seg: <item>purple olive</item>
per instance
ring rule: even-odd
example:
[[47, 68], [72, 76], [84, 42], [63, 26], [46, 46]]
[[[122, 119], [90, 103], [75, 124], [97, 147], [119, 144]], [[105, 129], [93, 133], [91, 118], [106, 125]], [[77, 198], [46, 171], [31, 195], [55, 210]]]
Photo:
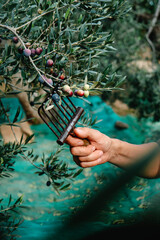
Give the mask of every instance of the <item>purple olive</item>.
[[31, 55], [33, 58], [36, 54], [36, 50], [32, 48], [31, 51]]
[[52, 95], [52, 100], [57, 103], [58, 102], [60, 101], [60, 96], [59, 95], [55, 93], [55, 94]]
[[78, 90], [77, 88], [74, 92], [74, 95], [78, 96], [77, 95]]
[[43, 49], [42, 48], [38, 48], [40, 49], [40, 53], [42, 53]]
[[[48, 79], [47, 77], [46, 81], [51, 85], [53, 85], [53, 83], [52, 79]], [[47, 84], [46, 83], [46, 85], [47, 85]]]
[[24, 56], [29, 57], [31, 54], [31, 50], [29, 49], [25, 49], [23, 52]]
[[18, 41], [19, 41], [17, 37], [16, 36], [12, 38], [12, 40], [14, 43], [18, 43]]
[[[44, 75], [42, 75], [43, 76], [43, 78], [41, 76], [39, 76], [38, 80], [40, 83], [44, 83], [45, 82], [44, 79], [47, 80], [47, 78]], [[44, 79], [43, 79], [44, 78]]]
[[37, 55], [40, 55], [42, 53], [43, 49], [39, 47], [37, 49], [36, 47], [36, 51], [35, 49]]
[[58, 73], [54, 72], [53, 71], [53, 76], [56, 77], [58, 77]]
[[22, 54], [24, 49], [21, 47], [19, 47], [18, 50], [19, 53]]
[[47, 186], [50, 186], [51, 184], [50, 180], [49, 182], [48, 180], [46, 183]]
[[46, 64], [48, 67], [52, 67], [53, 65], [53, 60], [52, 59], [48, 59]]

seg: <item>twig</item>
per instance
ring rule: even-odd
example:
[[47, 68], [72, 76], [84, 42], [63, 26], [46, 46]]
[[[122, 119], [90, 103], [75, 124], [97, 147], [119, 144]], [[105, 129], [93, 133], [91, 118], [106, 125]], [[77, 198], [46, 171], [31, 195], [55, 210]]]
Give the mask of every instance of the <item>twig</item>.
[[47, 30], [48, 32], [51, 27], [53, 23], [54, 25], [54, 18], [52, 23], [51, 21], [51, 24], [46, 28], [48, 29], [44, 29], [38, 37], [32, 44], [31, 46], [33, 46], [41, 37]]
[[45, 15], [46, 15], [56, 10], [51, 9], [53, 10], [51, 10], [47, 12], [45, 12], [37, 16], [26, 23], [20, 26], [15, 29], [16, 31], [28, 25], [34, 21], [40, 18]]
[[8, 208], [0, 210], [0, 213], [5, 212], [11, 210], [15, 208], [15, 205], [9, 207]]
[[146, 35], [146, 38], [149, 44], [150, 45], [153, 52], [153, 57], [155, 61], [155, 57], [156, 53], [155, 47], [153, 43], [150, 39], [150, 37], [149, 39], [150, 35], [152, 32], [158, 19], [158, 18], [160, 11], [160, 0], [159, 0], [157, 6], [155, 13], [150, 26]]
[[[42, 17], [43, 16], [44, 16], [52, 12], [55, 12], [56, 6], [55, 9], [53, 9], [49, 11], [43, 13], [37, 16], [26, 23], [20, 26], [15, 29], [16, 31], [28, 25], [34, 21]], [[66, 7], [69, 5], [64, 5], [66, 6], [63, 6], [57, 9], [61, 9]]]
[[4, 7], [11, 1], [9, 0], [3, 5], [1, 6]]

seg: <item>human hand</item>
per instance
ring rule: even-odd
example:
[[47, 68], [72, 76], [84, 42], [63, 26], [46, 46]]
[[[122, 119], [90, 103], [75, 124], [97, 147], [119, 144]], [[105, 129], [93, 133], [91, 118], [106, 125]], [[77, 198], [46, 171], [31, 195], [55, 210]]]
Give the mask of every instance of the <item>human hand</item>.
[[[69, 135], [66, 141], [66, 143], [70, 145], [70, 150], [74, 160], [77, 164], [78, 165], [84, 168], [88, 167], [92, 167], [106, 162], [109, 161], [113, 154], [111, 146], [112, 146], [112, 139], [98, 131], [93, 129], [87, 128], [77, 128], [73, 130], [76, 136], [76, 137]], [[88, 146], [84, 146], [83, 138], [88, 140], [90, 144]]]

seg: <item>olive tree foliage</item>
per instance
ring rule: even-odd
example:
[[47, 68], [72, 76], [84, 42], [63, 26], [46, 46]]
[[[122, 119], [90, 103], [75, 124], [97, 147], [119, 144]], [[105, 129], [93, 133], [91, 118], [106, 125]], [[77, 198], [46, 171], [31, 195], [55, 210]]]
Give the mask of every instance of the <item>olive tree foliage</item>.
[[[106, 19], [115, 19], [124, 14], [127, 10], [124, 0], [116, 1], [30, 1], [1, 1], [0, 5], [1, 11], [0, 18], [0, 22], [2, 40], [10, 39], [14, 36], [18, 37], [20, 45], [25, 49], [28, 42], [31, 44], [30, 48], [42, 47], [43, 51], [41, 55], [27, 58], [18, 53], [16, 44], [6, 45], [1, 52], [2, 56], [1, 61], [0, 73], [3, 77], [6, 87], [4, 92], [1, 92], [1, 96], [17, 92], [16, 85], [11, 91], [11, 76], [20, 70], [23, 80], [23, 84], [28, 86], [29, 92], [35, 92], [39, 87], [38, 80], [38, 76], [43, 74], [51, 78], [54, 82], [59, 81], [58, 77], [61, 72], [65, 73], [66, 78], [64, 82], [71, 86], [82, 87], [87, 80], [90, 83], [92, 92], [116, 88], [119, 82], [111, 73], [104, 69], [104, 72], [99, 72], [99, 59], [103, 56], [107, 56], [108, 52], [113, 50], [111, 44], [112, 42], [111, 33], [104, 29]], [[50, 69], [46, 69], [46, 60], [49, 58], [54, 60], [54, 74], [50, 74]], [[12, 71], [8, 71], [8, 66], [12, 66]]]
[[[40, 0], [1, 0], [0, 5], [0, 97], [3, 98], [21, 93], [26, 91], [29, 101], [36, 92], [36, 97], [34, 101], [36, 108], [36, 103], [42, 102], [45, 94], [40, 91], [43, 87], [38, 80], [39, 76], [43, 79], [48, 89], [52, 89], [60, 80], [61, 73], [65, 76], [62, 86], [66, 84], [70, 86], [74, 92], [75, 89], [83, 89], [85, 84], [89, 84], [89, 91], [90, 95], [95, 95], [100, 94], [105, 91], [110, 91], [118, 89], [124, 78], [112, 71], [111, 65], [100, 68], [101, 63], [100, 60], [102, 56], [107, 58], [108, 53], [115, 50], [112, 46], [112, 34], [107, 29], [107, 20], [114, 21], [118, 18], [123, 17], [130, 10], [127, 1], [123, 0], [102, 0], [94, 1], [66, 0], [62, 1]], [[67, 189], [71, 184], [66, 181], [77, 176], [82, 170], [70, 169], [66, 163], [59, 160], [61, 149], [49, 156], [45, 156], [40, 157], [34, 154], [33, 150], [28, 149], [27, 144], [33, 136], [28, 137], [23, 144], [23, 136], [19, 144], [15, 137], [15, 143], [4, 144], [1, 140], [0, 147], [4, 151], [0, 151], [0, 177], [8, 177], [9, 171], [14, 171], [14, 163], [13, 159], [20, 157], [30, 162], [37, 170], [37, 175], [47, 175], [48, 179], [47, 186], [52, 185], [57, 193]], [[17, 120], [20, 113], [19, 107], [12, 122], [8, 112], [0, 98], [0, 114], [3, 115], [5, 120], [0, 124], [5, 124], [10, 126], [14, 133], [13, 126], [17, 124]], [[9, 208], [1, 206], [0, 217], [1, 222], [5, 217], [8, 224], [9, 218], [8, 212], [15, 209], [22, 202], [22, 198], [18, 199], [11, 207], [11, 196], [9, 202]], [[42, 53], [27, 57], [23, 51], [27, 49], [35, 49], [39, 47], [42, 48]], [[46, 65], [47, 59], [53, 59], [53, 64], [52, 69]], [[8, 232], [4, 232], [10, 234], [10, 226], [17, 227], [16, 223], [12, 222], [7, 225]], [[53, 85], [46, 82], [46, 78], [52, 79]], [[37, 159], [41, 159], [41, 164], [36, 163]], [[89, 117], [89, 125], [93, 122]], [[13, 41], [13, 37], [16, 37], [16, 41]]]

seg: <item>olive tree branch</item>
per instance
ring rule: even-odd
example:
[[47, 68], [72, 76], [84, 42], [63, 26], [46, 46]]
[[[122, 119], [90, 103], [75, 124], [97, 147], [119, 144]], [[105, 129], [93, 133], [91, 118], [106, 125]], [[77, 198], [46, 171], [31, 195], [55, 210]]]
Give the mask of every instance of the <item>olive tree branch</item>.
[[[16, 31], [16, 28], [11, 27], [6, 25], [0, 24], [0, 27], [4, 28], [10, 31], [19, 39], [21, 43], [25, 50], [26, 49], [27, 49], [24, 42], [21, 37], [20, 37]], [[50, 85], [41, 73], [40, 70], [35, 64], [31, 57], [30, 56], [28, 57], [32, 65], [39, 75], [50, 88], [54, 88], [51, 84]]]

